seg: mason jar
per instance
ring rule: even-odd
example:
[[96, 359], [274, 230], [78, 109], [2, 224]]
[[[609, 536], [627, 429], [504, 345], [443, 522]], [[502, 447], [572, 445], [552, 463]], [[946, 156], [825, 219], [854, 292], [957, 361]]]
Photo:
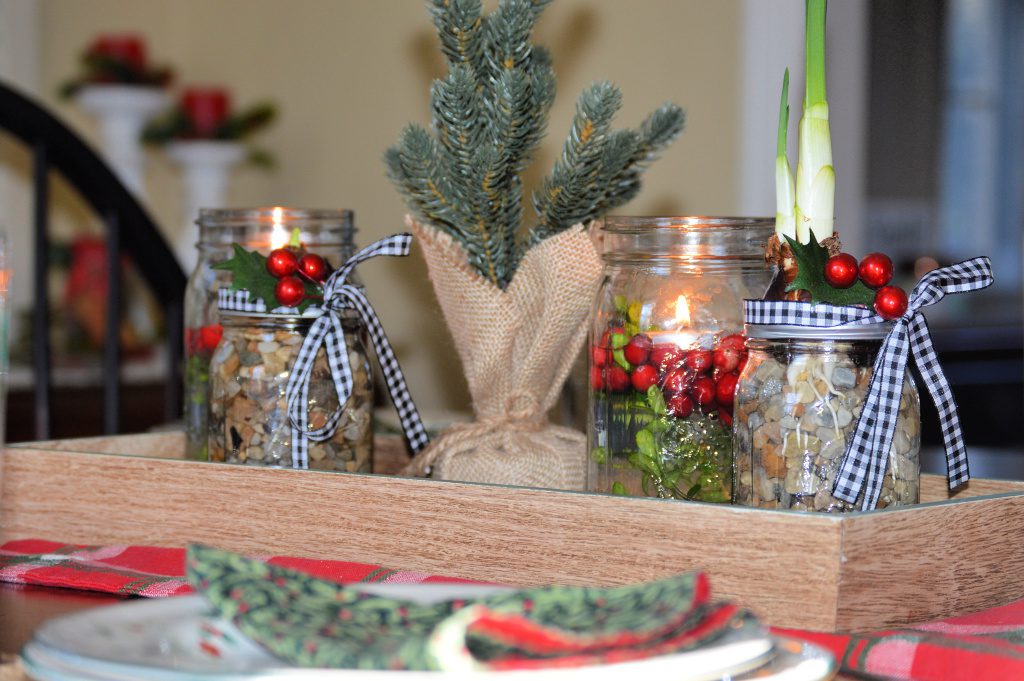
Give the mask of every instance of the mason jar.
[[288, 242], [294, 228], [300, 229], [300, 238], [306, 250], [324, 257], [332, 267], [337, 267], [355, 252], [353, 214], [350, 210], [313, 210], [278, 207], [243, 209], [201, 209], [198, 219], [199, 233], [197, 263], [188, 280], [184, 298], [185, 339], [184, 416], [187, 437], [186, 452], [190, 459], [209, 460], [207, 445], [209, 398], [209, 362], [223, 331], [217, 307], [217, 291], [230, 283], [230, 272], [213, 269], [215, 265], [232, 257], [232, 244], [237, 243], [249, 250], [257, 250], [265, 255]]
[[595, 302], [589, 337], [589, 454], [587, 487], [590, 491], [729, 503], [732, 493], [732, 423], [733, 393], [745, 358], [742, 300], [762, 296], [770, 282], [772, 271], [764, 260], [764, 247], [774, 228], [774, 220], [758, 218], [690, 217], [607, 217], [599, 233], [605, 273]]
[[[862, 506], [843, 502], [831, 494], [846, 448], [853, 435], [866, 398], [876, 356], [892, 324], [886, 323], [841, 329], [775, 325], [746, 325], [749, 359], [740, 379], [735, 405], [735, 503], [764, 508], [836, 513], [857, 510]], [[897, 423], [877, 508], [915, 504], [919, 501], [920, 463], [920, 399], [909, 371], [904, 378]]]
[[[221, 310], [224, 333], [210, 361], [211, 390], [208, 442], [211, 461], [265, 466], [292, 467], [292, 429], [287, 407], [286, 388], [299, 351], [316, 317], [229, 312]], [[352, 394], [343, 406], [336, 433], [325, 442], [308, 442], [308, 467], [316, 470], [368, 473], [372, 470], [372, 428], [373, 388], [364, 326], [354, 313], [341, 319], [352, 376]], [[340, 404], [325, 352], [321, 346], [315, 358], [309, 380], [307, 418], [309, 430], [322, 428]]]

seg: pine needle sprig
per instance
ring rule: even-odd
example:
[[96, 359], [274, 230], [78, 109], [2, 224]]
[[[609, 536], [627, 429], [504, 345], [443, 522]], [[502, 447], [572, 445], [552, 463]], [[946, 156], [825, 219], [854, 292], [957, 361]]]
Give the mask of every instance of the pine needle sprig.
[[441, 43], [442, 51], [450, 64], [465, 64], [478, 71], [482, 66], [483, 46], [483, 27], [482, 9], [480, 0], [431, 0], [428, 8], [432, 16]]
[[530, 232], [528, 241], [531, 245], [566, 228], [590, 215], [606, 189], [599, 181], [605, 161], [604, 151], [612, 120], [621, 105], [621, 92], [611, 83], [605, 81], [591, 85], [581, 96], [577, 104], [577, 111], [560, 159], [555, 165], [552, 172], [533, 195], [533, 207], [540, 221]]
[[[685, 113], [677, 106], [667, 102], [650, 115], [641, 124], [637, 132], [637, 145], [628, 161], [620, 166], [617, 172], [608, 177], [606, 195], [596, 209], [597, 214], [604, 214], [634, 198], [640, 191], [642, 173], [681, 133], [685, 125]], [[616, 160], [613, 152], [609, 151], [610, 158], [608, 165], [614, 167]]]
[[484, 16], [480, 0], [427, 0], [448, 66], [448, 76], [434, 83], [431, 92], [431, 132], [419, 126], [407, 126], [396, 145], [384, 154], [388, 175], [418, 217], [447, 233], [465, 248], [470, 266], [503, 290], [509, 284], [526, 249], [576, 223], [589, 221], [632, 198], [638, 191], [642, 171], [683, 130], [683, 112], [677, 106], [666, 105], [647, 118], [637, 130], [611, 130], [612, 118], [621, 106], [621, 92], [608, 82], [597, 83], [583, 92], [561, 157], [531, 199], [537, 216], [535, 227], [522, 229], [524, 194], [522, 175], [544, 135], [557, 84], [548, 51], [529, 42], [540, 13], [553, 0], [500, 0], [496, 11]]

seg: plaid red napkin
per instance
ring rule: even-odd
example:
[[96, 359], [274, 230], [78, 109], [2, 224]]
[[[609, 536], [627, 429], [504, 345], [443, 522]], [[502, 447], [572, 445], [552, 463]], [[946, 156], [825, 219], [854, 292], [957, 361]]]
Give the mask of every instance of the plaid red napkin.
[[[9, 541], [0, 547], [0, 581], [113, 593], [128, 596], [159, 597], [191, 593], [192, 589], [185, 579], [185, 549], [142, 546], [85, 546], [35, 539]], [[390, 583], [471, 582], [466, 580], [433, 576], [426, 573], [386, 569], [378, 565], [276, 556], [253, 556], [273, 565], [294, 569], [313, 576], [341, 583]]]
[[[1008, 679], [1024, 679], [1024, 600], [977, 613], [941, 620], [909, 628], [877, 632], [867, 635], [843, 635], [774, 628], [775, 633], [805, 640], [833, 651], [844, 670], [871, 674], [885, 678], [918, 681], [1004, 681]], [[139, 596], [166, 596], [191, 592], [185, 581], [185, 549], [130, 546], [80, 546], [32, 539], [8, 542], [0, 547], [0, 581], [73, 588]], [[266, 557], [266, 562], [338, 582], [470, 582], [465, 580], [433, 576], [424, 573], [386, 569], [381, 566], [347, 562], [281, 557]]]

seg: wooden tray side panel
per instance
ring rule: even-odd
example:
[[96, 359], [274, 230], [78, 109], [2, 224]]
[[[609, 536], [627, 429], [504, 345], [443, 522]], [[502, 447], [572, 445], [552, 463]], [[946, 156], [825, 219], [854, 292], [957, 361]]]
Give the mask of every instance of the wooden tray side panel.
[[41, 537], [76, 543], [127, 543], [176, 546], [198, 541], [241, 552], [287, 554], [319, 558], [380, 563], [386, 566], [510, 584], [623, 584], [700, 568], [709, 571], [716, 595], [740, 600], [773, 624], [830, 630], [835, 627], [840, 523], [837, 519], [704, 505], [374, 476], [338, 475], [20, 448], [6, 450], [0, 471], [0, 527], [3, 539]]
[[944, 618], [981, 610], [1024, 598], [1024, 541], [1024, 495], [1013, 495], [897, 511], [853, 516], [844, 520], [837, 625], [838, 630], [862, 631]]
[[1019, 481], [973, 478], [965, 485], [952, 492], [948, 488], [947, 477], [931, 474], [921, 474], [921, 502], [933, 502], [944, 501], [953, 499], [958, 500], [979, 496], [1017, 492], [1024, 492], [1024, 482]]

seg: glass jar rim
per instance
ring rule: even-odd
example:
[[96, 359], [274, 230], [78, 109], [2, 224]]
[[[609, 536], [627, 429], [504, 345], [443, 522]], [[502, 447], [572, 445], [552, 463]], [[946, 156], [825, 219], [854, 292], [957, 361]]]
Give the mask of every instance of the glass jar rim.
[[603, 231], [626, 234], [648, 233], [657, 230], [690, 231], [709, 230], [730, 230], [775, 228], [775, 218], [765, 217], [713, 216], [695, 215], [673, 216], [642, 216], [608, 215], [601, 220], [600, 226]]
[[307, 221], [348, 223], [352, 221], [354, 214], [351, 209], [297, 208], [281, 206], [262, 206], [247, 208], [200, 208], [197, 224], [201, 226], [223, 226], [258, 223], [265, 223], [272, 225], [276, 222], [286, 221], [291, 224]]
[[638, 264], [662, 262], [668, 264], [683, 265], [736, 267], [765, 266], [765, 248], [774, 230], [774, 219], [767, 218], [693, 216], [607, 216], [599, 223], [602, 255], [607, 263]]
[[800, 341], [805, 340], [836, 341], [859, 340], [883, 340], [894, 326], [890, 320], [870, 324], [852, 325], [837, 327], [814, 327], [794, 325], [772, 324], [744, 324], [744, 333], [748, 339], [785, 341], [790, 340]]

